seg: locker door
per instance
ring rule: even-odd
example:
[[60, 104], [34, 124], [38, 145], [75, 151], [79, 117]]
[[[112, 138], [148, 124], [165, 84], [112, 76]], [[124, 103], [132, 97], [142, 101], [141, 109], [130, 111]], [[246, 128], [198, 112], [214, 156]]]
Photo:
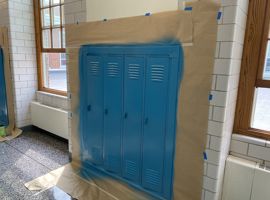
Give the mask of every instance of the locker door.
[[9, 122], [8, 117], [7, 103], [6, 90], [5, 78], [4, 69], [4, 54], [1, 47], [0, 48], [0, 125], [3, 125], [8, 126]]
[[86, 129], [87, 131], [85, 135], [85, 147], [88, 152], [88, 159], [85, 161], [98, 165], [102, 165], [103, 145], [103, 77], [102, 56], [88, 56], [87, 59], [87, 120], [86, 124], [87, 128]]
[[106, 170], [120, 174], [121, 148], [121, 136], [122, 114], [122, 98], [123, 76], [123, 57], [113, 57], [107, 56], [109, 57], [104, 57], [104, 116], [104, 167]]
[[142, 121], [143, 93], [144, 71], [144, 58], [132, 57], [125, 57], [125, 72], [124, 95], [124, 106], [123, 141], [123, 164], [122, 162], [123, 169], [122, 176], [128, 179], [138, 182], [140, 181], [141, 149], [141, 143]]
[[143, 141], [143, 164], [142, 181], [142, 185], [147, 188], [158, 192], [162, 192], [163, 172], [164, 152], [166, 128], [166, 120], [167, 100], [169, 69], [169, 58], [147, 58], [146, 80], [145, 101], [144, 138]]

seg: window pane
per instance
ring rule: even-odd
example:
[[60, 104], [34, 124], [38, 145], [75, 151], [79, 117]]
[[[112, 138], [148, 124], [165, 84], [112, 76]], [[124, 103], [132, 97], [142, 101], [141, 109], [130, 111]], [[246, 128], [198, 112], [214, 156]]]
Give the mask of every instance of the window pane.
[[50, 12], [48, 7], [47, 9], [43, 9], [41, 10], [42, 20], [42, 28], [49, 28], [50, 26]]
[[62, 11], [61, 9], [62, 18], [61, 16], [62, 20], [62, 26], [66, 25], [65, 24], [65, 18], [64, 14], [65, 16], [64, 10], [64, 6], [65, 5], [61, 6]]
[[49, 5], [49, 0], [41, 0], [41, 4], [40, 2], [41, 6], [41, 8], [46, 7], [50, 6]]
[[64, 53], [43, 53], [43, 74], [44, 86], [47, 88], [55, 89], [65, 91], [67, 91], [67, 87], [66, 70], [66, 54]]
[[270, 42], [268, 40], [267, 50], [265, 64], [263, 75], [263, 79], [270, 79], [270, 44], [269, 46]]
[[60, 0], [51, 0], [51, 4], [54, 5], [59, 5], [60, 4]]
[[60, 25], [60, 6], [58, 6], [51, 8], [52, 10], [52, 27], [59, 27]]
[[52, 36], [53, 40], [53, 48], [61, 48], [61, 29], [59, 28], [55, 29], [52, 29], [52, 33], [53, 37]]
[[251, 127], [253, 128], [265, 130], [270, 131], [270, 89], [268, 88], [257, 88], [255, 94], [255, 100], [253, 112], [252, 122]]
[[51, 33], [50, 29], [46, 30], [42, 30], [43, 45], [43, 48], [51, 48]]
[[63, 37], [62, 35], [63, 41], [63, 48], [66, 48], [65, 35], [65, 28], [62, 29], [62, 33]]

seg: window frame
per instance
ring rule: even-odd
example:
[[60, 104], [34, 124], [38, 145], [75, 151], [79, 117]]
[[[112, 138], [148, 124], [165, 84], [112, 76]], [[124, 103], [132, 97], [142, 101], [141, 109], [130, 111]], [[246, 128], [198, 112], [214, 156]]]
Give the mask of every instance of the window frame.
[[[42, 27], [41, 6], [41, 0], [33, 0], [34, 18], [35, 31], [36, 45], [36, 52], [38, 79], [38, 90], [63, 96], [67, 96], [67, 91], [63, 91], [44, 87], [43, 69], [42, 54], [43, 53], [66, 53], [66, 49], [63, 46], [62, 28], [65, 28], [62, 23], [61, 16], [62, 18], [62, 12], [61, 5], [64, 5], [61, 0], [59, 5], [55, 5], [60, 7], [60, 24], [59, 28], [61, 29], [61, 48], [53, 48], [52, 43], [52, 30], [51, 33], [51, 48], [43, 48], [42, 35]], [[51, 17], [50, 18], [50, 31], [52, 27]], [[46, 8], [56, 7], [50, 5]]]
[[270, 15], [270, 1], [266, 0], [254, 0], [250, 1], [248, 14], [243, 53], [240, 76], [236, 109], [235, 116], [234, 127], [233, 131], [236, 133], [266, 140], [270, 140], [270, 131], [252, 128], [251, 127], [252, 114], [254, 101], [255, 92], [255, 88], [260, 87], [266, 88], [270, 88], [270, 80], [263, 79], [263, 74], [269, 33]]

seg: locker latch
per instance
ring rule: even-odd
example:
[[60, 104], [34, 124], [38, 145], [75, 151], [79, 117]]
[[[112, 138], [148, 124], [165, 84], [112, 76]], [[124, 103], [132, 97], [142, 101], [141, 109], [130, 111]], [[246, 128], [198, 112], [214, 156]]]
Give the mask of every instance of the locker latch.
[[108, 109], [104, 109], [106, 110], [104, 112], [106, 116], [108, 113]]
[[91, 105], [88, 105], [87, 110], [88, 112], [91, 111]]
[[127, 113], [124, 113], [124, 117], [126, 120], [127, 116]]
[[148, 118], [146, 116], [144, 124], [146, 125], [148, 122]]

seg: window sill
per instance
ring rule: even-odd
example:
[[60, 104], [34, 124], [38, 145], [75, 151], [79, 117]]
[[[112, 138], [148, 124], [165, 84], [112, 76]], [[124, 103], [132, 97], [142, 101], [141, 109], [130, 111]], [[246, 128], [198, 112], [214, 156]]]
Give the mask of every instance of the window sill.
[[70, 103], [68, 100], [67, 96], [64, 96], [51, 93], [41, 91], [37, 91], [36, 93], [36, 97], [37, 101], [38, 101], [51, 106], [61, 108], [67, 110], [68, 110]]
[[265, 146], [270, 147], [270, 141], [264, 140], [265, 139], [260, 139], [253, 137], [243, 135], [239, 134], [233, 134], [232, 136], [232, 140], [242, 141], [243, 142], [257, 145], [261, 146]]

